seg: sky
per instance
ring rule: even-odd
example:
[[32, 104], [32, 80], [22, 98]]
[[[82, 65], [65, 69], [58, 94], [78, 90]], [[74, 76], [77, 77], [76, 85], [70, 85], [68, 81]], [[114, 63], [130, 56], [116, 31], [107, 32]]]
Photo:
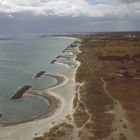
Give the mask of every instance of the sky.
[[116, 31], [140, 31], [140, 0], [0, 0], [0, 34], [17, 34], [40, 33], [50, 33], [85, 32], [93, 32]]

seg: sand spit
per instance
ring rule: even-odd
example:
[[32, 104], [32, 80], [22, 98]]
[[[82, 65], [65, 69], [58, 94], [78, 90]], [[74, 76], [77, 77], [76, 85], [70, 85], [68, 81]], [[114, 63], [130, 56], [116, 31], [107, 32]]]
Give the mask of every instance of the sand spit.
[[[35, 137], [37, 136], [41, 136], [43, 133], [47, 131], [55, 125], [59, 124], [66, 121], [66, 116], [67, 116], [72, 113], [73, 109], [73, 101], [75, 93], [75, 74], [79, 63], [74, 59], [76, 59], [76, 55], [79, 51], [78, 47], [74, 47], [76, 48], [70, 49], [70, 53], [72, 53], [71, 57], [68, 59], [61, 61], [58, 57], [58, 62], [63, 64], [69, 65], [69, 67], [68, 70], [58, 74], [47, 74], [45, 75], [54, 76], [58, 81], [57, 85], [54, 86], [49, 88], [36, 89], [32, 90], [26, 94], [39, 96], [44, 99], [47, 99], [50, 105], [50, 107], [45, 115], [42, 115], [39, 117], [24, 123], [19, 123], [15, 125], [11, 125], [3, 127], [4, 126], [0, 126], [0, 140], [31, 140]], [[70, 65], [69, 64], [73, 64], [75, 65]]]

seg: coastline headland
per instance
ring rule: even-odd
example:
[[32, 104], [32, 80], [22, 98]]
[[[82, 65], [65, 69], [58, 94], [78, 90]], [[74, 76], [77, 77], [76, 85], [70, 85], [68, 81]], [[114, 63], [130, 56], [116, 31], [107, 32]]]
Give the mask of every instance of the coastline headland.
[[[75, 75], [78, 64], [76, 60], [76, 56], [79, 52], [79, 44], [78, 41], [75, 45], [75, 47], [71, 45], [67, 48], [67, 51], [73, 54], [68, 56], [67, 58], [62, 55], [61, 56], [56, 58], [56, 63], [61, 63], [65, 65], [68, 65], [69, 67], [68, 69], [57, 74], [53, 73], [48, 73], [44, 71], [42, 71], [33, 76], [38, 78], [43, 76], [51, 76], [57, 79], [58, 83], [48, 88], [34, 89], [29, 89], [31, 90], [25, 92], [25, 95], [30, 95], [37, 96], [47, 101], [49, 105], [48, 109], [45, 114], [42, 114], [38, 116], [34, 116], [32, 119], [20, 122], [7, 124], [1, 124], [0, 129], [0, 136], [3, 140], [7, 140], [10, 136], [10, 140], [24, 140], [26, 135], [26, 140], [30, 140], [36, 136], [40, 135], [45, 132], [51, 128], [53, 124], [58, 124], [64, 120], [71, 112], [72, 114], [73, 106], [73, 100], [75, 93]], [[21, 131], [24, 129], [26, 131]]]

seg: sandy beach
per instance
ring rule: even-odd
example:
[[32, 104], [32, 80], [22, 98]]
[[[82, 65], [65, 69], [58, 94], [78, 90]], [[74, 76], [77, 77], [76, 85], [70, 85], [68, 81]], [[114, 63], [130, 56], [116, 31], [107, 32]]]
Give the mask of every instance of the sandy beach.
[[[55, 77], [58, 81], [57, 84], [49, 88], [35, 89], [27, 93], [29, 95], [33, 95], [38, 96], [49, 102], [49, 107], [48, 112], [31, 120], [17, 124], [4, 127], [0, 127], [0, 140], [24, 140], [26, 137], [26, 140], [96, 140], [113, 140], [111, 139], [120, 140], [139, 140], [139, 97], [138, 91], [140, 91], [139, 84], [139, 55], [136, 55], [139, 50], [139, 40], [133, 40], [133, 38], [129, 38], [123, 39], [126, 34], [120, 33], [116, 38], [116, 34], [111, 33], [109, 34], [99, 34], [87, 37], [87, 35], [77, 47], [70, 47], [71, 45], [64, 50], [62, 56], [59, 55], [54, 58], [56, 63], [67, 65], [68, 69], [60, 73], [45, 73], [46, 75]], [[119, 43], [124, 47], [117, 47]], [[119, 38], [120, 42], [118, 42]]]
[[[81, 44], [76, 47], [69, 46], [62, 52], [62, 56], [59, 55], [54, 58], [55, 62], [60, 64], [67, 65], [68, 69], [60, 73], [45, 73], [46, 75], [55, 77], [57, 79], [58, 83], [50, 88], [36, 89], [27, 93], [29, 95], [33, 95], [38, 96], [49, 102], [49, 107], [48, 112], [31, 120], [14, 125], [10, 125], [5, 127], [0, 127], [0, 140], [24, 140], [25, 138], [28, 140], [95, 140], [133, 140], [139, 140], [139, 119], [139, 96], [137, 91], [139, 91], [139, 55], [136, 55], [139, 48], [139, 41], [128, 38], [124, 40], [124, 35], [126, 34], [120, 33], [116, 38], [116, 34], [109, 34], [103, 34], [88, 36], [86, 35]], [[118, 47], [118, 38], [120, 44], [124, 47]], [[137, 120], [136, 122], [133, 118]]]
[[74, 48], [70, 49], [70, 51], [67, 47], [67, 52], [69, 52], [73, 54], [68, 56], [70, 57], [68, 58], [59, 58], [57, 61], [58, 63], [67, 65], [69, 68], [61, 73], [56, 74], [52, 73], [46, 73], [44, 76], [46, 75], [55, 77], [58, 81], [59, 82], [55, 85], [46, 89], [47, 88], [37, 89], [31, 90], [27, 93], [26, 94], [38, 96], [49, 102], [49, 108], [46, 112], [46, 114], [41, 114], [41, 115], [34, 118], [25, 122], [24, 121], [19, 123], [8, 124], [2, 125], [0, 127], [0, 140], [26, 140], [31, 140], [35, 137], [40, 136], [42, 136], [43, 133], [47, 131], [55, 125], [59, 124], [66, 121], [68, 119], [65, 117], [73, 113], [73, 101], [75, 93], [75, 75], [77, 68], [79, 64], [76, 60], [76, 56], [79, 52], [78, 46]]
[[[76, 60], [78, 60], [80, 64], [76, 72], [75, 79], [75, 94], [73, 100], [73, 109], [71, 113], [67, 116], [67, 120], [64, 119], [43, 134], [43, 136], [38, 136], [32, 140], [98, 140], [139, 140], [139, 93], [140, 89], [138, 85], [139, 85], [139, 69], [140, 55], [136, 53], [139, 51], [139, 34], [135, 33], [137, 38], [126, 37], [128, 33], [103, 33], [105, 34], [85, 35], [79, 48], [81, 52], [77, 55]], [[72, 62], [65, 62], [71, 66], [75, 66]], [[64, 58], [63, 62], [67, 61]], [[72, 49], [70, 48], [68, 51]], [[65, 51], [67, 52], [67, 48]]]

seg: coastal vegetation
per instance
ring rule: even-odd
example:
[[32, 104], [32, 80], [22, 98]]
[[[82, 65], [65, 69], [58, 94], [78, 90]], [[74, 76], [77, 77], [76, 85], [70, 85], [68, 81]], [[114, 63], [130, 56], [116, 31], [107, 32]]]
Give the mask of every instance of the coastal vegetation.
[[59, 140], [71, 139], [78, 140], [99, 140], [103, 139], [108, 140], [126, 140], [139, 139], [140, 135], [139, 122], [140, 110], [139, 106], [140, 98], [139, 91], [140, 93], [140, 66], [139, 68], [140, 60], [140, 45], [140, 33], [136, 32], [129, 32], [125, 33], [105, 33], [85, 35], [79, 35], [82, 41], [80, 48], [81, 53], [77, 55], [77, 59], [80, 63], [79, 67], [76, 74], [76, 92], [75, 97], [73, 102], [73, 106], [74, 112], [66, 122], [59, 125], [55, 126], [48, 132], [44, 134], [44, 136], [33, 139], [36, 140]]

